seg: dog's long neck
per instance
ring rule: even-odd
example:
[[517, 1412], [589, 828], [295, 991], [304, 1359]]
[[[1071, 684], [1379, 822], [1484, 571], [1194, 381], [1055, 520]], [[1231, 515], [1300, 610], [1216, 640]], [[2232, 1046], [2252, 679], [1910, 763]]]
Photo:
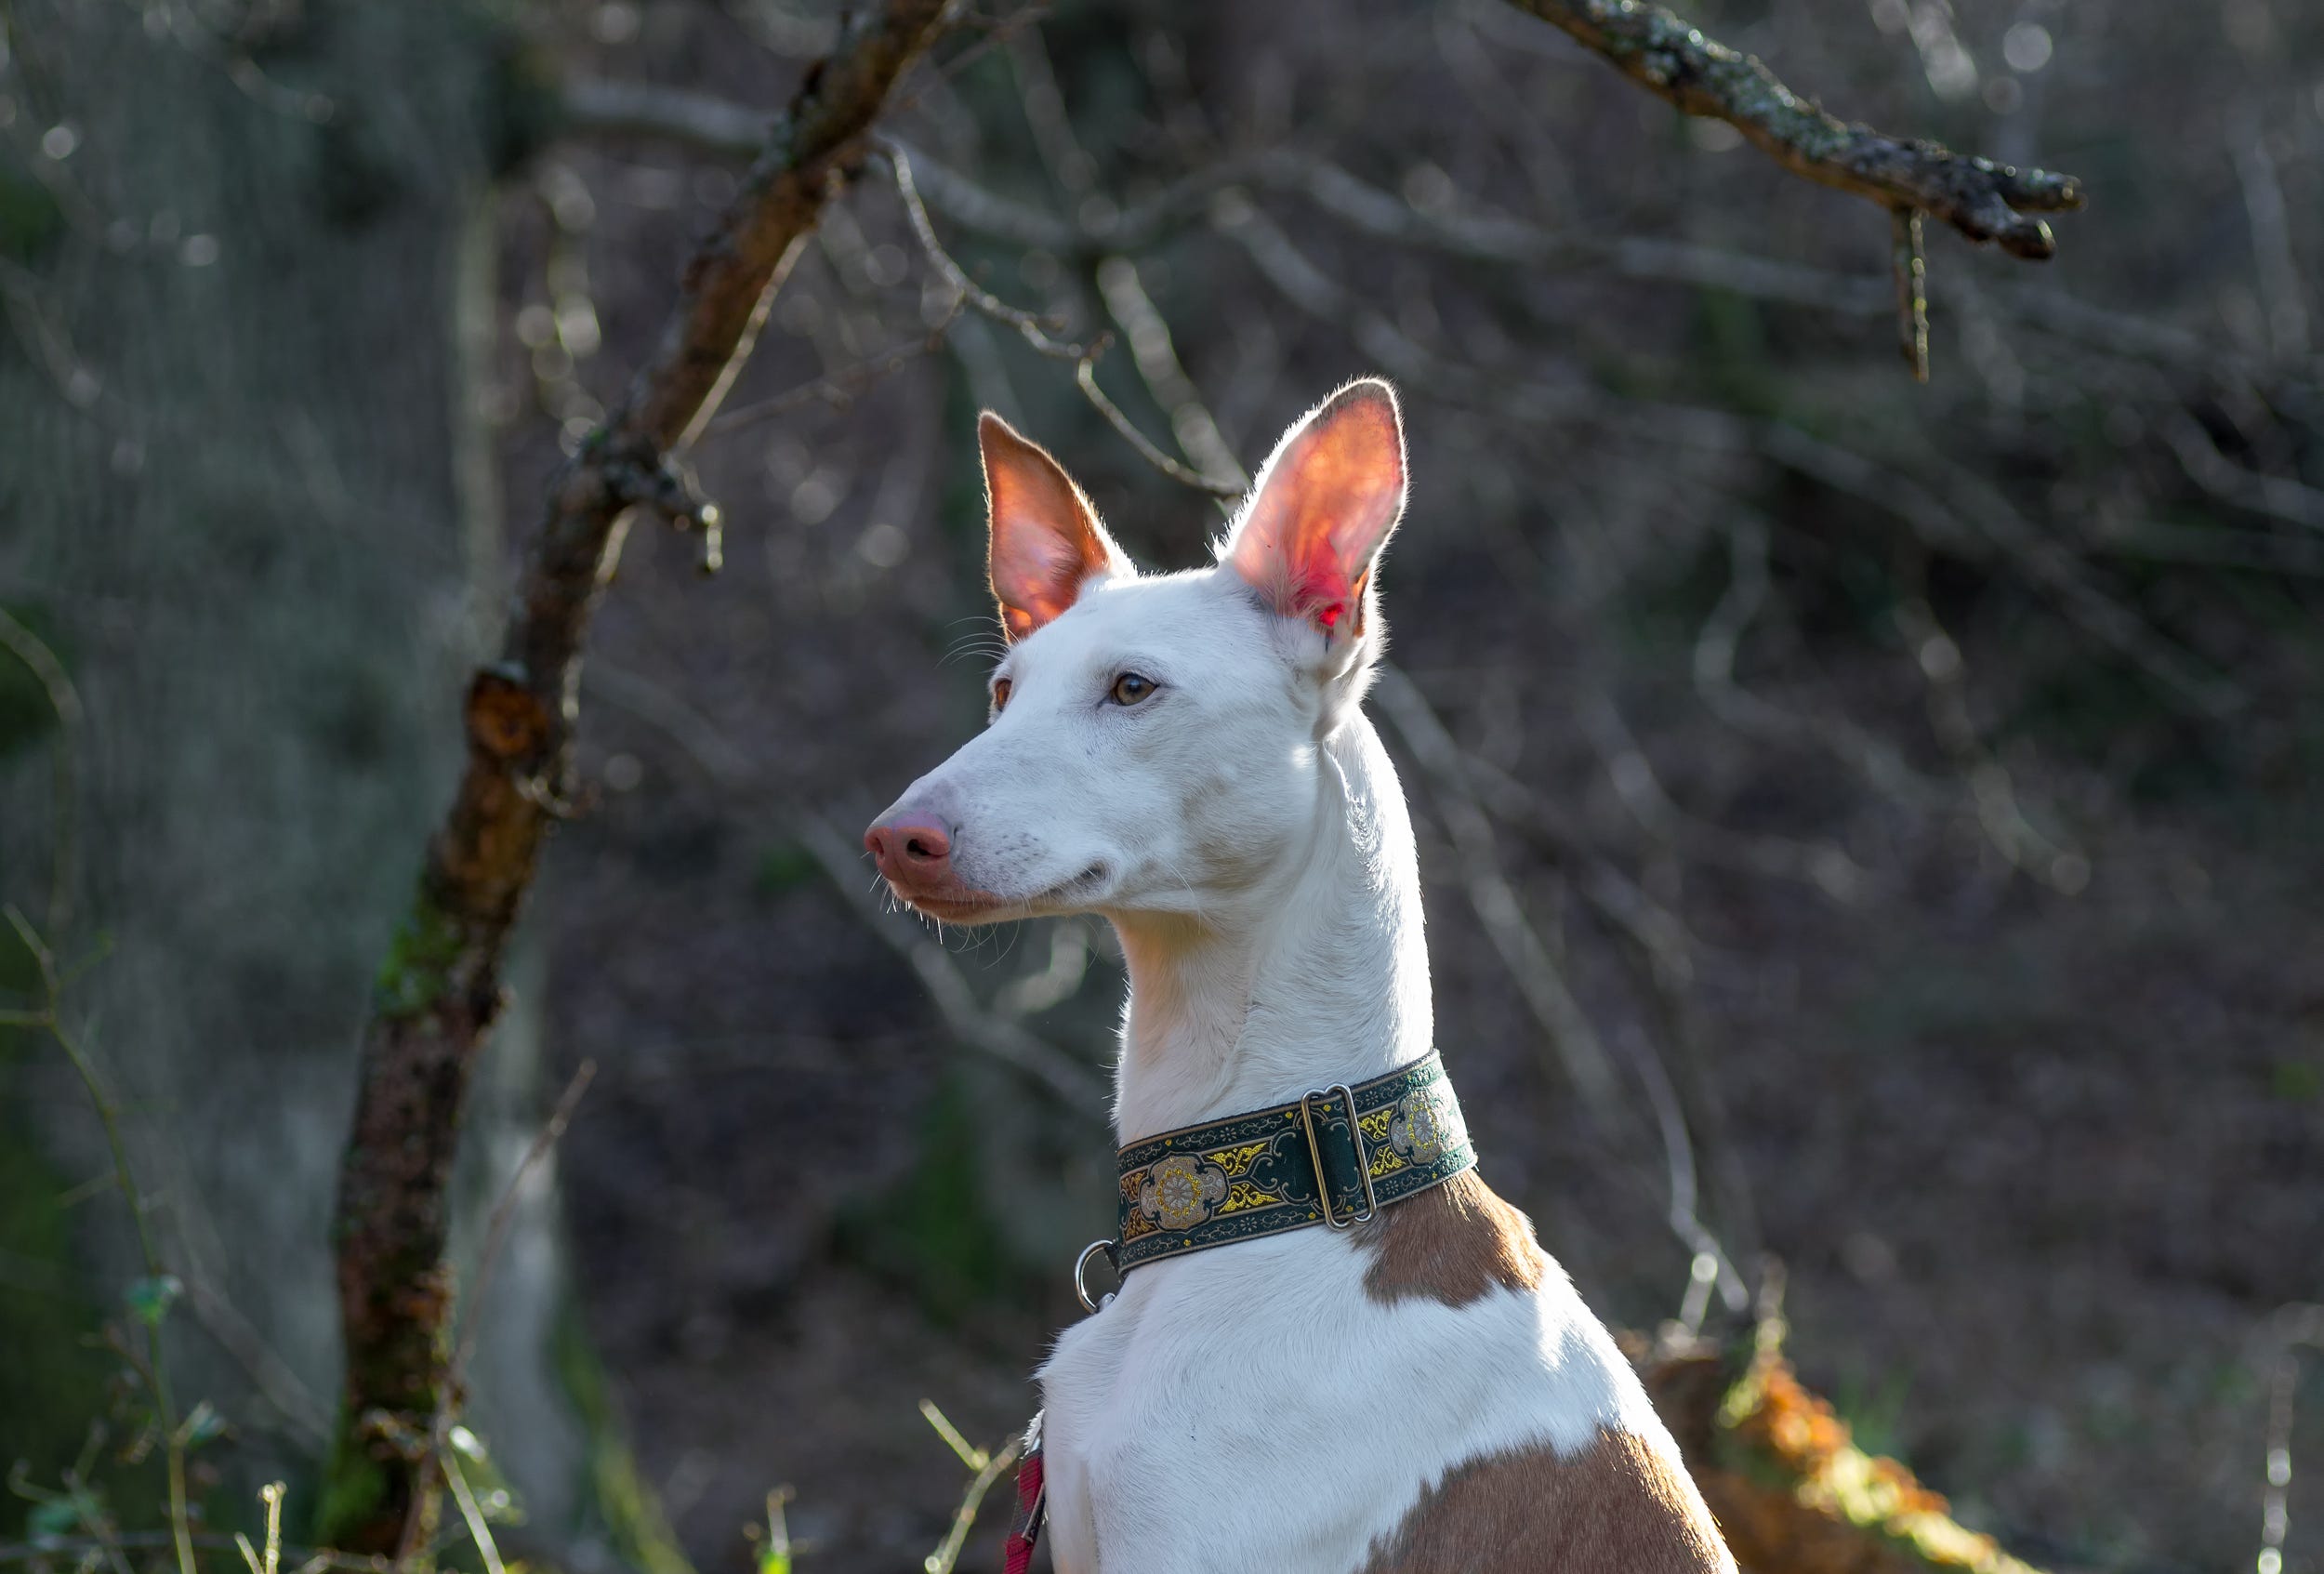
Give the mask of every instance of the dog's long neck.
[[1360, 714], [1350, 718], [1318, 751], [1314, 815], [1306, 839], [1266, 888], [1201, 919], [1145, 915], [1116, 919], [1131, 982], [1116, 1083], [1116, 1127], [1120, 1142], [1293, 1099], [1311, 1089], [1363, 1081], [1427, 1054], [1433, 1039], [1432, 1009], [1415, 847], [1402, 790], [1375, 733]]

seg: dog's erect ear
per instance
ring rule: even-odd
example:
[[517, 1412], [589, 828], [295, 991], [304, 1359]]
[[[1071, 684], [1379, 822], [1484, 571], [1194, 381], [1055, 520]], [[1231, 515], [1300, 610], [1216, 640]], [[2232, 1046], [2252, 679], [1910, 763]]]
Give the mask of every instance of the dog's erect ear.
[[1335, 649], [1363, 633], [1371, 571], [1404, 507], [1406, 486], [1405, 451], [1397, 402], [1388, 383], [1368, 377], [1348, 384], [1288, 431], [1260, 472], [1254, 495], [1221, 556], [1282, 615], [1314, 622]]
[[980, 417], [978, 433], [989, 507], [989, 573], [1006, 633], [1011, 641], [1023, 638], [1069, 609], [1091, 575], [1133, 572], [1127, 559], [1104, 531], [1087, 497], [1048, 453], [1019, 434], [989, 410]]

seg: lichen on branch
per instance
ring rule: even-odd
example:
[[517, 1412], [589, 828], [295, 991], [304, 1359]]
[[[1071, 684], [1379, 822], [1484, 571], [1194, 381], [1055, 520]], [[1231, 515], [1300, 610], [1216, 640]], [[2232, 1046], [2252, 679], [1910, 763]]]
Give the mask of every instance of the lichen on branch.
[[2080, 209], [2085, 197], [2075, 177], [2039, 169], [2020, 170], [1980, 157], [1959, 154], [1932, 140], [1897, 138], [1865, 126], [1845, 123], [1788, 88], [1761, 60], [1717, 42], [1670, 10], [1637, 0], [1509, 0], [1515, 7], [1555, 26], [1616, 66], [1631, 79], [1690, 114], [1723, 120], [1793, 173], [1891, 208], [1919, 211], [1946, 222], [1974, 241], [1991, 242], [2021, 258], [2046, 259], [2055, 252], [2054, 237], [2039, 214]]

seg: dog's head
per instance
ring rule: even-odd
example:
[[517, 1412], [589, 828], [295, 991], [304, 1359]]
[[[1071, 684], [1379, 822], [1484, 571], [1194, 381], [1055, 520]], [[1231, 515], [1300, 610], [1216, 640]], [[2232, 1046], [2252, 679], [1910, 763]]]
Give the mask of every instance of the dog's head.
[[940, 920], [975, 923], [1073, 911], [1206, 913], [1262, 890], [1314, 821], [1323, 745], [1358, 703], [1383, 639], [1372, 571], [1405, 504], [1406, 463], [1396, 400], [1383, 381], [1352, 382], [1294, 426], [1275, 448], [1207, 569], [1142, 576], [1108, 536], [1083, 493], [1048, 454], [986, 413], [979, 431], [990, 510], [990, 574], [1010, 650], [992, 673], [988, 728], [913, 785], [868, 829], [865, 841], [897, 896]]

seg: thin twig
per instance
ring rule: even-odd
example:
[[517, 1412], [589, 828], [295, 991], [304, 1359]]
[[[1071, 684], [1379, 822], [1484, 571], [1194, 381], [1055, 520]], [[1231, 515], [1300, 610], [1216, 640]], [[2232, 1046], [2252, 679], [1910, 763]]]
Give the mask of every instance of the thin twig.
[[724, 411], [705, 428], [705, 440], [782, 417], [818, 402], [833, 409], [845, 409], [878, 381], [913, 361], [940, 351], [967, 301], [965, 297], [956, 297], [926, 335], [899, 343], [885, 351], [771, 397]]
[[1611, 1131], [1622, 1129], [1613, 1068], [1597, 1032], [1572, 992], [1551, 950], [1529, 923], [1504, 871], [1491, 826], [1459, 768], [1458, 750], [1449, 734], [1416, 685], [1398, 669], [1382, 665], [1373, 690], [1380, 712], [1392, 725], [1420, 769], [1460, 864], [1465, 896], [1577, 1091]]
[[550, 1114], [510, 1176], [490, 1216], [473, 1282], [458, 1316], [459, 1334], [447, 1372], [447, 1390], [456, 1390], [481, 1331], [481, 1308], [489, 1292], [513, 1216], [527, 1180], [560, 1143], [579, 1104], [598, 1073], [594, 1059], [584, 1059], [574, 1071]]
[[[215, 1289], [189, 1262], [181, 1273], [189, 1309], [201, 1328], [242, 1369], [258, 1394], [282, 1417], [288, 1430], [318, 1454], [329, 1445], [331, 1416], [293, 1369], [271, 1346], [244, 1315]], [[180, 1235], [180, 1248], [191, 1254], [191, 1247]]]
[[1054, 337], [1055, 323], [1001, 300], [974, 282], [942, 245], [915, 183], [909, 153], [898, 140], [882, 135], [874, 140], [888, 158], [907, 219], [928, 259], [946, 284], [981, 314], [1016, 330], [1028, 345], [1045, 358], [1074, 364], [1076, 385], [1089, 404], [1155, 469], [1190, 488], [1221, 499], [1239, 497], [1243, 489], [1239, 483], [1212, 480], [1168, 455], [1147, 438], [1100, 386], [1095, 365], [1112, 340], [1103, 334], [1082, 345]]
[[[39, 1025], [63, 1052], [84, 1084], [102, 1127], [115, 1170], [115, 1179], [131, 1211], [138, 1243], [150, 1285], [158, 1295], [168, 1281], [120, 1124], [118, 1107], [98, 1065], [62, 1020], [62, 980], [48, 945], [17, 907], [8, 905], [4, 917], [36, 964], [43, 986], [46, 1006], [36, 1013], [10, 1013], [23, 1019], [19, 1025]], [[185, 1465], [187, 1438], [175, 1407], [165, 1352], [161, 1316], [148, 1320], [146, 1361], [165, 1456], [171, 1534], [180, 1574], [195, 1574]]]
[[1053, 320], [1008, 304], [977, 284], [942, 245], [916, 186], [909, 156], [895, 139], [877, 134], [871, 140], [886, 156], [908, 221], [925, 255], [948, 285], [982, 314], [1015, 329], [1030, 347], [1044, 357], [1069, 362], [1087, 362], [1102, 351], [1106, 340], [1103, 337], [1085, 345], [1058, 339], [1052, 333], [1060, 325]]
[[1957, 795], [1948, 787], [1916, 770], [1892, 743], [1866, 732], [1838, 708], [1797, 711], [1782, 708], [1740, 685], [1734, 673], [1740, 642], [1770, 596], [1767, 522], [1746, 512], [1728, 530], [1729, 584], [1698, 631], [1690, 662], [1695, 686], [1707, 709], [1726, 724], [1761, 741], [1785, 743], [1805, 740], [1819, 745], [1895, 802], [1916, 813], [1950, 808]]
[[918, 1406], [923, 1416], [974, 1475], [960, 1501], [944, 1541], [923, 1560], [924, 1574], [951, 1574], [989, 1488], [1016, 1462], [1022, 1440], [1012, 1439], [996, 1451], [974, 1448], [932, 1401], [923, 1398]]
[[1921, 217], [1917, 210], [1899, 206], [1892, 211], [1892, 265], [1895, 276], [1900, 351], [1919, 383], [1929, 382], [1929, 331]]
[[1083, 361], [1076, 369], [1076, 382], [1089, 403], [1149, 464], [1175, 482], [1223, 502], [1240, 497], [1243, 488], [1235, 483], [1213, 480], [1195, 471], [1160, 450], [1100, 388], [1095, 376], [1095, 358]]
[[2263, 1374], [2268, 1403], [2267, 1435], [2263, 1474], [2261, 1549], [2254, 1565], [2257, 1574], [2283, 1574], [2283, 1550], [2288, 1537], [2293, 1417], [2301, 1346], [2324, 1353], [2324, 1304], [2294, 1303], [2280, 1307], [2272, 1319], [2268, 1369]]
[[1043, 1082], [1067, 1107], [1084, 1115], [1103, 1116], [1110, 1106], [1103, 1085], [1095, 1072], [1023, 1025], [984, 1010], [950, 954], [901, 914], [883, 913], [865, 883], [863, 855], [821, 815], [798, 808], [791, 818], [800, 841], [859, 916], [912, 966], [949, 1029], [961, 1040]]
[[1236, 498], [1249, 486], [1249, 474], [1227, 444], [1217, 423], [1179, 359], [1169, 325], [1146, 290], [1134, 259], [1119, 253], [1101, 260], [1094, 273], [1101, 298], [1126, 337], [1134, 369], [1155, 403], [1167, 414], [1182, 449], [1200, 466], [1199, 472], [1221, 500]]
[[[1930, 727], [1965, 783], [1979, 827], [2009, 864], [2042, 885], [2068, 896], [2080, 893], [2091, 877], [2091, 860], [2078, 848], [2047, 836], [2034, 827], [2020, 805], [2010, 772], [1980, 739], [1967, 697], [1965, 664], [1959, 646], [1938, 623], [1923, 585], [1899, 600], [1891, 615], [1926, 685]], [[1915, 562], [1915, 576], [1925, 579], [1924, 566]]]
[[[1108, 1102], [1103, 1081], [1089, 1066], [1012, 1018], [984, 1008], [947, 951], [902, 913], [885, 909], [867, 883], [862, 854], [825, 817], [802, 806], [789, 803], [780, 813], [782, 829], [804, 846], [853, 912], [915, 970], [949, 1030], [964, 1043], [1037, 1079], [1069, 1108], [1085, 1115], [1106, 1113]], [[589, 670], [589, 691], [650, 724], [678, 745], [716, 787], [736, 800], [764, 800], [771, 789], [748, 760], [706, 719], [677, 696], [642, 678], [599, 661]]]
[[255, 1551], [245, 1536], [238, 1531], [233, 1534], [234, 1544], [241, 1553], [249, 1574], [278, 1574], [282, 1548], [281, 1536], [281, 1509], [286, 1484], [277, 1481], [261, 1488], [260, 1498], [266, 1511], [267, 1523], [265, 1547], [263, 1556]]
[[506, 1567], [482, 1509], [456, 1459], [456, 1450], [440, 1450], [435, 1455], [438, 1466], [443, 1473], [458, 1510], [485, 1567], [486, 1574], [506, 1574]]
[[[580, 1100], [597, 1074], [595, 1060], [586, 1059], [578, 1066], [548, 1117], [511, 1174], [490, 1215], [472, 1284], [459, 1309], [453, 1354], [444, 1373], [439, 1405], [425, 1443], [426, 1456], [420, 1462], [421, 1473], [441, 1469], [491, 1574], [505, 1574], [482, 1515], [454, 1458], [456, 1418], [465, 1399], [465, 1375], [482, 1330], [482, 1313], [527, 1178], [560, 1142]], [[425, 1531], [419, 1509], [425, 1488], [414, 1495], [413, 1508], [405, 1525], [402, 1563]]]
[[[1466, 895], [1511, 977], [1603, 1131], [1618, 1142], [1635, 1128], [1620, 1107], [1611, 1065], [1599, 1037], [1567, 984], [1556, 959], [1528, 922], [1502, 869], [1489, 822], [1465, 772], [1461, 751], [1416, 684], [1401, 671], [1383, 666], [1372, 692], [1419, 771], [1461, 863]], [[1702, 1278], [1706, 1291], [1715, 1282], [1727, 1306], [1738, 1311], [1748, 1299], [1742, 1278], [1723, 1247], [1698, 1216], [1696, 1158], [1692, 1140], [1667, 1071], [1649, 1045], [1632, 1042], [1630, 1056], [1646, 1090], [1664, 1154], [1667, 1184], [1664, 1219], [1694, 1262], [1708, 1259], [1711, 1271]]]

